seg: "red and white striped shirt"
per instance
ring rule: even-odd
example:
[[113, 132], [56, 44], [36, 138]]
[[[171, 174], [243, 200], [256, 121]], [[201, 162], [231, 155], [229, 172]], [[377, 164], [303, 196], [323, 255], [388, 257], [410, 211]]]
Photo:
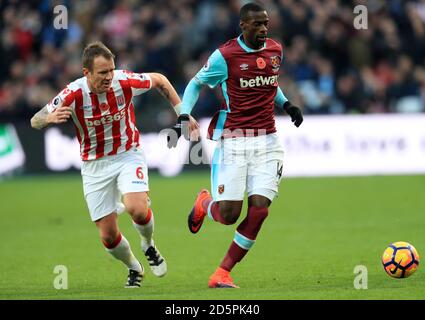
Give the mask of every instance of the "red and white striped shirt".
[[47, 111], [54, 112], [65, 100], [65, 105], [70, 106], [73, 110], [72, 117], [76, 130], [77, 136], [80, 143], [80, 153], [83, 161], [97, 159], [107, 155], [113, 155], [121, 153], [128, 150], [132, 147], [139, 145], [139, 132], [136, 127], [134, 109], [132, 98], [149, 90], [152, 86], [152, 82], [148, 74], [135, 73], [124, 70], [115, 70], [110, 90], [101, 94], [96, 94], [91, 92], [88, 86], [86, 77], [80, 78], [71, 83], [47, 104]]

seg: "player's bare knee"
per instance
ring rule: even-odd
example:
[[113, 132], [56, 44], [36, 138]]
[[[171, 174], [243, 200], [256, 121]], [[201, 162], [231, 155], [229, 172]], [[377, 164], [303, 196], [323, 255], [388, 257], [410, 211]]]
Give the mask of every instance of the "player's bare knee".
[[250, 207], [254, 207], [267, 208], [270, 206], [271, 202], [268, 198], [263, 196], [257, 195], [253, 195], [248, 198], [248, 206]]
[[96, 221], [95, 222], [99, 230], [99, 234], [102, 241], [106, 246], [111, 245], [116, 241], [120, 234], [119, 229], [117, 223], [117, 219], [116, 214], [110, 214]]
[[220, 203], [219, 201], [220, 214], [223, 219], [224, 224], [229, 225], [235, 224], [237, 221], [240, 215], [242, 207], [242, 201], [221, 201]]
[[224, 205], [222, 209], [222, 207], [220, 207], [220, 214], [222, 217], [225, 223], [225, 224], [230, 225], [235, 224], [237, 221], [240, 215], [241, 209], [239, 206], [234, 206]]
[[235, 215], [231, 212], [228, 212], [223, 215], [222, 213], [222, 216], [225, 221], [225, 224], [230, 225], [232, 225], [236, 223], [238, 219], [240, 214]]
[[131, 216], [134, 222], [141, 224], [145, 221], [148, 215], [148, 204], [146, 203], [138, 203], [140, 204], [131, 205], [127, 207], [127, 211]]
[[109, 247], [113, 247], [116, 242], [119, 235], [106, 234], [101, 236], [101, 239], [104, 245], [109, 248]]
[[111, 228], [104, 228], [100, 229], [100, 237], [103, 243], [106, 247], [111, 247], [116, 243], [118, 238], [120, 237], [120, 233], [118, 229], [113, 227], [109, 227]]

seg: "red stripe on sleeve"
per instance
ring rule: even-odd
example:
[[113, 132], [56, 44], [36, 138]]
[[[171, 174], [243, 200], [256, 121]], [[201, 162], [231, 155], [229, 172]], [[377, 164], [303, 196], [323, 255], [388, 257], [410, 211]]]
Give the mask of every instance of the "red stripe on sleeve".
[[[64, 99], [64, 104], [62, 105], [66, 106], [70, 106], [74, 101], [76, 97], [76, 93], [79, 91], [72, 91], [71, 93], [67, 95]], [[77, 107], [76, 105], [75, 107]]]
[[149, 79], [145, 80], [135, 79], [128, 79], [129, 84], [132, 88], [141, 89], [149, 89], [151, 84]]

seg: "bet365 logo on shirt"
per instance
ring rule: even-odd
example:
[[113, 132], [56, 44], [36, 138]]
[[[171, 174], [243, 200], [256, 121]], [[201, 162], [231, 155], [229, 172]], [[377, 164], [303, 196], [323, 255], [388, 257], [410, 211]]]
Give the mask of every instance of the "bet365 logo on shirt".
[[124, 118], [126, 114], [126, 110], [122, 108], [122, 110], [112, 115], [111, 114], [96, 118], [85, 119], [85, 122], [88, 127], [98, 126], [108, 124], [110, 124], [115, 121], [119, 121]]

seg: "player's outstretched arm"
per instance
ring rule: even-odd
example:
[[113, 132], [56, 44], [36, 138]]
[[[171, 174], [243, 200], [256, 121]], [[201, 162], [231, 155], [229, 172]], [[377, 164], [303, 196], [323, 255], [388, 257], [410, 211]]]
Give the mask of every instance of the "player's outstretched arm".
[[[195, 131], [193, 129], [193, 125], [191, 121], [192, 117], [191, 118], [190, 113], [196, 103], [200, 93], [202, 86], [194, 79], [192, 79], [187, 86], [184, 93], [183, 98], [178, 115], [177, 121], [173, 128], [170, 129], [167, 135], [167, 144], [168, 148], [176, 147], [178, 139], [182, 134], [188, 141], [190, 137], [192, 140], [197, 140], [199, 137], [199, 124]], [[193, 131], [195, 134], [192, 134]]]
[[61, 106], [51, 113], [48, 112], [47, 105], [39, 111], [31, 118], [31, 124], [32, 128], [39, 129], [39, 130], [46, 127], [50, 124], [54, 124], [65, 123], [70, 118], [71, 114], [71, 108], [67, 106]]
[[169, 132], [167, 138], [167, 142], [171, 144], [171, 141], [176, 144], [179, 137], [183, 134], [187, 139], [192, 138], [192, 140], [198, 140], [199, 136], [199, 124], [193, 117], [188, 114], [181, 114], [181, 100], [176, 91], [167, 78], [163, 75], [159, 73], [150, 73], [149, 75], [152, 81], [152, 87], [157, 89], [170, 103], [174, 109], [178, 117], [178, 124], [171, 129], [175, 132]]
[[[184, 92], [181, 107], [181, 112], [176, 124], [173, 129], [178, 130], [186, 131], [185, 126], [186, 121], [184, 121], [190, 114], [198, 99], [201, 90], [204, 85], [208, 85], [211, 89], [224, 82], [228, 77], [227, 64], [219, 49], [216, 49], [211, 55], [206, 63], [203, 67], [191, 80], [188, 84]], [[177, 146], [177, 139], [171, 139], [167, 138], [169, 148]], [[185, 139], [189, 139], [186, 135]]]
[[152, 88], [156, 88], [160, 93], [163, 96], [169, 101], [173, 108], [177, 108], [176, 112], [177, 112], [181, 102], [180, 98], [177, 93], [176, 91], [167, 78], [163, 75], [159, 73], [150, 73], [147, 75], [149, 75], [152, 81]]

